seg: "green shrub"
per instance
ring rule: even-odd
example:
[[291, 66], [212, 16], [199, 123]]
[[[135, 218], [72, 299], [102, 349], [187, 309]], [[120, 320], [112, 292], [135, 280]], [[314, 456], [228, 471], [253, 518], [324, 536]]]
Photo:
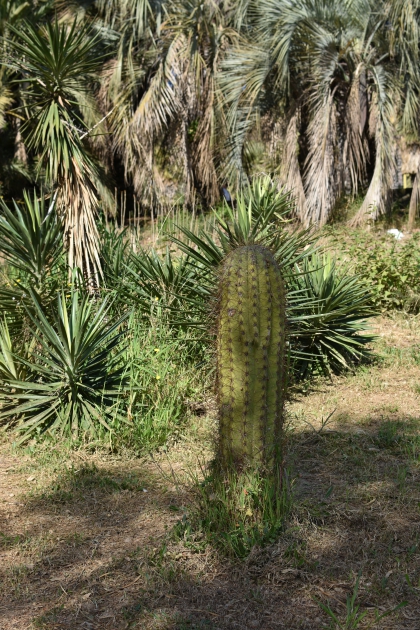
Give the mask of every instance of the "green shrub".
[[0, 286], [0, 310], [2, 317], [7, 319], [10, 334], [19, 342], [25, 340], [28, 324], [28, 309], [31, 310], [32, 301], [29, 297], [30, 290], [36, 293], [42, 301], [44, 310], [48, 310], [56, 301], [57, 292], [67, 284], [67, 273], [63, 245], [63, 226], [56, 212], [54, 198], [48, 202], [44, 194], [38, 195], [35, 189], [32, 196], [25, 191], [22, 205], [13, 202], [13, 209], [9, 208], [5, 203], [1, 202], [0, 231], [0, 254], [4, 261]]
[[123, 332], [120, 328], [126, 316], [109, 321], [110, 307], [106, 299], [99, 304], [95, 312], [93, 300], [72, 287], [69, 291], [58, 296], [54, 320], [50, 320], [36, 294], [31, 292], [32, 306], [28, 313], [32, 324], [31, 331], [34, 342], [26, 358], [15, 354], [15, 362], [26, 366], [26, 378], [13, 378], [13, 371], [8, 354], [12, 350], [6, 328], [2, 329], [2, 353], [0, 364], [9, 368], [10, 375], [3, 369], [3, 379], [0, 385], [1, 421], [14, 420], [21, 435], [20, 442], [47, 430], [51, 434], [59, 434], [77, 437], [82, 433], [96, 434], [98, 425], [108, 429], [115, 415], [114, 405], [124, 385], [124, 372], [121, 363], [121, 352], [120, 343]]
[[396, 241], [391, 235], [377, 236], [358, 231], [355, 233], [347, 234], [345, 239], [341, 239], [339, 235], [332, 238], [341, 249], [344, 240], [344, 255], [349, 261], [354, 271], [370, 290], [374, 307], [382, 310], [405, 309], [417, 312], [420, 310], [420, 234], [416, 233], [412, 237]]
[[340, 266], [327, 254], [314, 253], [296, 266], [296, 273], [289, 276], [289, 305], [288, 309], [289, 331], [295, 377], [304, 378], [315, 372], [321, 372], [326, 375], [332, 372], [336, 373], [371, 356], [369, 345], [373, 340], [365, 320], [375, 314], [370, 290], [361, 282], [360, 277], [352, 274], [347, 266]]
[[287, 297], [286, 314], [290, 352], [294, 376], [298, 379], [315, 372], [336, 372], [370, 355], [369, 345], [373, 337], [366, 334], [366, 319], [376, 315], [368, 288], [360, 279], [344, 267], [340, 268], [330, 259], [324, 259], [318, 254], [310, 232], [303, 230], [290, 231], [281, 224], [282, 216], [291, 210], [291, 201], [287, 193], [264, 189], [255, 183], [238, 197], [236, 210], [227, 209], [227, 218], [218, 218], [213, 237], [204, 231], [196, 234], [184, 228], [180, 230], [190, 239], [187, 244], [174, 237], [172, 239], [190, 258], [189, 268], [195, 268], [196, 281], [184, 284], [184, 297], [189, 315], [183, 321], [187, 325], [195, 324], [208, 331], [212, 329], [212, 322], [217, 285], [222, 261], [234, 248], [255, 243], [267, 247], [272, 251], [284, 277]]

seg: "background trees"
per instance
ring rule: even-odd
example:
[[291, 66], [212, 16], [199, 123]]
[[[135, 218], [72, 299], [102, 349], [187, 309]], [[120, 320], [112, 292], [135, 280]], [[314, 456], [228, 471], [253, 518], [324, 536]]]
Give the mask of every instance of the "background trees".
[[[297, 201], [296, 214], [303, 223], [326, 223], [341, 195], [363, 193], [364, 200], [352, 223], [359, 224], [383, 214], [390, 205], [396, 153], [402, 137], [406, 143], [416, 143], [419, 131], [419, 45], [420, 1], [324, 0], [177, 0], [169, 2], [138, 0], [119, 2], [16, 2], [0, 0], [0, 18], [2, 61], [0, 76], [0, 184], [6, 197], [12, 195], [14, 178], [33, 180], [58, 194], [65, 220], [70, 262], [84, 268], [88, 274], [100, 276], [95, 215], [99, 211], [118, 211], [118, 190], [128, 189], [128, 203], [135, 199], [144, 212], [163, 212], [175, 203], [205, 207], [216, 202], [226, 181], [233, 190], [262, 170], [294, 192]], [[418, 193], [415, 178], [411, 214], [415, 215]]]

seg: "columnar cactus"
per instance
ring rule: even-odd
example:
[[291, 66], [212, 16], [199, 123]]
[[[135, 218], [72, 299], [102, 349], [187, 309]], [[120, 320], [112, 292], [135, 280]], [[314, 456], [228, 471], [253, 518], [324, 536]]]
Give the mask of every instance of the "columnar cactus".
[[262, 466], [269, 468], [278, 460], [281, 450], [281, 437], [286, 374], [285, 339], [285, 291], [280, 268], [269, 250], [259, 245], [240, 246], [227, 256], [222, 267], [219, 291], [219, 312], [217, 342], [217, 383], [220, 427], [220, 456], [223, 464]]

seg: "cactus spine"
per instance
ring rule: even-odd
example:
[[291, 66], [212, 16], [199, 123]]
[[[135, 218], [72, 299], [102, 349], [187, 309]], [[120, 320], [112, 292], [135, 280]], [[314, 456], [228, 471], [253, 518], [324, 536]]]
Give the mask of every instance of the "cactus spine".
[[240, 466], [248, 464], [270, 468], [280, 457], [285, 383], [285, 291], [280, 268], [269, 250], [259, 245], [240, 246], [231, 252], [224, 261], [220, 282], [218, 333], [217, 338], [217, 381], [220, 428], [220, 456], [223, 464], [233, 463]]

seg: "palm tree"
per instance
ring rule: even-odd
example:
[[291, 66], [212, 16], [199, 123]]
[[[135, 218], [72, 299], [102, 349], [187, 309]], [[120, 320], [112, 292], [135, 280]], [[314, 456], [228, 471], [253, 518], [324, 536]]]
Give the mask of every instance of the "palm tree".
[[8, 65], [14, 69], [20, 82], [20, 102], [18, 110], [25, 120], [22, 131], [28, 149], [38, 157], [38, 178], [43, 178], [47, 186], [58, 189], [58, 203], [64, 220], [69, 267], [78, 266], [88, 277], [98, 281], [101, 270], [98, 252], [98, 233], [95, 215], [98, 203], [98, 189], [101, 185], [101, 172], [91, 155], [88, 144], [89, 134], [92, 129], [98, 130], [100, 119], [91, 91], [94, 73], [99, 67], [94, 53], [98, 37], [92, 37], [88, 26], [81, 27], [75, 20], [70, 28], [55, 21], [39, 28], [27, 23], [24, 29], [9, 26], [14, 37], [9, 42], [11, 54]]
[[[355, 222], [362, 222], [368, 216], [374, 218], [385, 211], [389, 203], [397, 121], [402, 119], [403, 129], [418, 133], [418, 106], [416, 98], [420, 84], [416, 62], [418, 54], [418, 39], [408, 38], [418, 27], [419, 13], [415, 6], [419, 0], [411, 0], [411, 14], [403, 1], [374, 3], [370, 0], [327, 1], [309, 0], [259, 0], [248, 4], [244, 32], [248, 37], [233, 49], [225, 63], [220, 81], [228, 110], [229, 131], [226, 170], [231, 179], [242, 180], [247, 177], [243, 157], [247, 142], [257, 123], [264, 118], [284, 120], [278, 140], [283, 154], [278, 173], [279, 179], [295, 190], [300, 217], [304, 223], [326, 223], [339, 195], [345, 190], [354, 194], [367, 180], [369, 157], [373, 157], [374, 169], [366, 196]], [[402, 64], [408, 64], [409, 78]]]
[[[303, 223], [326, 223], [341, 193], [354, 194], [367, 187], [365, 199], [353, 222], [357, 224], [380, 215], [389, 207], [395, 150], [400, 134], [409, 142], [418, 140], [420, 81], [419, 58], [420, 0], [251, 0], [100, 0], [59, 4], [61, 27], [55, 22], [41, 27], [53, 0], [37, 2], [37, 13], [31, 27], [16, 28], [16, 23], [36, 6], [17, 0], [0, 0], [0, 24], [15, 58], [0, 70], [0, 124], [10, 117], [11, 97], [16, 101], [14, 130], [16, 146], [29, 151], [27, 161], [37, 160], [39, 178], [60, 189], [60, 201], [66, 221], [70, 264], [81, 266], [89, 276], [100, 275], [95, 214], [99, 203], [111, 205], [99, 162], [106, 171], [117, 173], [122, 163], [126, 183], [132, 186], [139, 201], [148, 209], [169, 205], [168, 180], [180, 190], [186, 206], [193, 207], [198, 200], [209, 206], [219, 198], [220, 184], [228, 180], [233, 187], [246, 183], [253, 173], [253, 153], [259, 141], [264, 152], [263, 167], [295, 193], [297, 214]], [[420, 176], [416, 177], [409, 216], [416, 214]], [[12, 68], [20, 83], [10, 83]], [[105, 48], [111, 54], [97, 58]]]
[[220, 196], [217, 171], [219, 145], [216, 133], [221, 112], [216, 85], [216, 78], [220, 62], [235, 32], [228, 26], [227, 2], [216, 3], [211, 0], [179, 0], [169, 3], [156, 2], [144, 3], [128, 0], [122, 3], [99, 3], [100, 13], [106, 25], [118, 31], [119, 39], [117, 54], [103, 69], [106, 89], [104, 111], [114, 110], [108, 121], [113, 135], [113, 150], [122, 157], [127, 177], [133, 184], [138, 197], [152, 205], [163, 201], [164, 193], [156, 163], [158, 156], [172, 155], [183, 182], [183, 197], [187, 206], [193, 205], [198, 191], [205, 203], [212, 203]]

